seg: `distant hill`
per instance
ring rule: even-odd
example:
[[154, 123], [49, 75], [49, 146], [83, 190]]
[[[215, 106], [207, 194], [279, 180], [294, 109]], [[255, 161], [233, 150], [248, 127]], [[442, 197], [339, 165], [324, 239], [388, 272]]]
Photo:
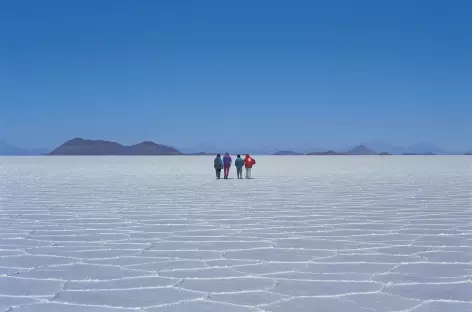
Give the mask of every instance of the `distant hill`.
[[299, 155], [303, 155], [303, 154], [288, 150], [280, 150], [282, 151], [278, 151], [274, 153], [273, 154], [273, 155], [282, 156]]
[[346, 153], [349, 155], [377, 155], [377, 153], [368, 148], [364, 145], [360, 145], [356, 147], [352, 149], [351, 149]]
[[424, 142], [418, 144], [412, 145], [406, 148], [406, 150], [402, 153], [417, 154], [427, 155], [434, 154], [443, 155], [448, 153], [446, 151], [434, 145], [429, 143]]
[[179, 148], [180, 151], [185, 154], [194, 155], [198, 154], [200, 155], [204, 153], [207, 154], [214, 154], [221, 153], [222, 149], [215, 146], [211, 144], [201, 143], [197, 145], [192, 147], [187, 147]]
[[125, 147], [126, 152], [130, 155], [180, 155], [183, 153], [175, 148], [169, 146], [158, 144], [150, 141], [146, 141], [134, 145]]
[[26, 150], [7, 143], [8, 142], [0, 141], [0, 155], [24, 155], [26, 152]]
[[[193, 155], [199, 153], [205, 153], [212, 154], [228, 152], [231, 154], [246, 153], [257, 155], [279, 155], [283, 154], [290, 155], [302, 154], [307, 155], [334, 155], [338, 154], [365, 155], [371, 155], [385, 153], [396, 155], [401, 155], [406, 153], [411, 154], [427, 154], [431, 153], [440, 155], [457, 154], [463, 154], [464, 151], [453, 153], [449, 153], [441, 148], [433, 144], [425, 142], [407, 146], [395, 145], [379, 140], [363, 141], [358, 145], [346, 146], [342, 147], [328, 146], [324, 148], [320, 148], [310, 143], [306, 144], [296, 144], [274, 147], [268, 144], [262, 144], [255, 146], [235, 144], [231, 144], [226, 146], [217, 146], [210, 144], [202, 143], [190, 148], [179, 148], [183, 153]], [[374, 153], [352, 153], [352, 151], [362, 146]], [[327, 153], [330, 151], [335, 151], [337, 152]], [[298, 151], [293, 154], [292, 151]]]
[[375, 141], [372, 141], [362, 142], [361, 145], [368, 146], [369, 149], [377, 153], [400, 154], [406, 151], [406, 148], [401, 146], [394, 145], [383, 141], [377, 141], [379, 140]]
[[404, 153], [401, 155], [411, 155], [409, 156], [414, 155], [426, 155], [430, 156], [435, 155], [437, 154], [431, 153]]
[[8, 142], [2, 141], [0, 139], [0, 155], [5, 156], [24, 156], [31, 155], [29, 156], [38, 155], [44, 155], [48, 154], [50, 150], [46, 149], [39, 148], [35, 149], [26, 149], [15, 146], [7, 143]]
[[216, 153], [200, 152], [196, 153], [187, 153], [186, 155], [202, 156], [216, 155]]
[[[216, 146], [212, 144], [204, 143], [200, 143], [194, 146], [190, 147], [182, 147], [178, 149], [185, 154], [192, 155], [203, 153], [207, 153], [213, 155], [218, 153], [223, 154], [227, 152], [232, 155], [240, 154], [263, 155], [272, 155], [279, 150], [278, 149], [267, 144], [256, 144], [253, 146], [242, 143], [236, 143], [232, 142], [230, 143]], [[296, 148], [291, 147], [289, 148], [282, 148], [285, 150], [294, 149]]]
[[472, 151], [470, 152], [465, 153], [465, 155], [472, 155]]
[[42, 148], [34, 148], [36, 149], [27, 150], [30, 156], [31, 155], [45, 155], [49, 154], [51, 150], [50, 149]]
[[393, 154], [399, 154], [397, 155], [406, 154], [426, 154], [430, 153], [437, 154], [448, 154], [446, 151], [430, 143], [424, 142], [408, 146], [401, 146], [393, 145], [389, 143], [381, 141], [368, 141], [361, 144], [367, 146], [372, 150], [378, 153], [387, 152]]
[[325, 156], [334, 155], [347, 155], [346, 153], [342, 153], [333, 151], [329, 150], [331, 151], [319, 152], [312, 152], [307, 154], [307, 155], [318, 156], [322, 156], [327, 155]]
[[125, 146], [115, 142], [100, 140], [88, 140], [80, 138], [76, 138], [66, 142], [48, 154], [51, 155], [181, 155], [182, 153], [178, 150], [172, 147], [155, 143], [150, 141], [143, 142], [129, 146]]

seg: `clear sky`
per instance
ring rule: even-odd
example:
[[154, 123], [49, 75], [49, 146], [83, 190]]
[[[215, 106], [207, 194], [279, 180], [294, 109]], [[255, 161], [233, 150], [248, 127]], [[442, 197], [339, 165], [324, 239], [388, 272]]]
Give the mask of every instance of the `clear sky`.
[[146, 140], [183, 147], [204, 143], [217, 145], [225, 143], [290, 147], [308, 144], [321, 147], [349, 145], [368, 140], [382, 140], [395, 144], [406, 144], [427, 141], [448, 149], [471, 150], [472, 143], [472, 1], [396, 1], [272, 1], [260, 0], [208, 1], [126, 1], [108, 0], [32, 1], [21, 0], [0, 2], [0, 139], [24, 147], [54, 147], [73, 137], [114, 140], [126, 144]]

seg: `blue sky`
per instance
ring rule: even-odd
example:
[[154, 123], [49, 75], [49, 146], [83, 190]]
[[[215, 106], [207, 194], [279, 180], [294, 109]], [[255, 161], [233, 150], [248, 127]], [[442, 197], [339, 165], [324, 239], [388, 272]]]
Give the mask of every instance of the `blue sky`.
[[185, 148], [203, 142], [218, 145], [253, 145], [266, 144], [279, 147], [314, 146], [325, 147], [349, 145], [370, 140], [383, 140], [397, 145], [428, 141], [451, 150], [472, 150], [472, 25], [470, 1], [211, 1], [110, 1], [66, 1], [3, 1], [0, 5], [0, 139], [25, 147], [53, 147], [73, 137], [115, 140], [126, 144], [148, 139]]

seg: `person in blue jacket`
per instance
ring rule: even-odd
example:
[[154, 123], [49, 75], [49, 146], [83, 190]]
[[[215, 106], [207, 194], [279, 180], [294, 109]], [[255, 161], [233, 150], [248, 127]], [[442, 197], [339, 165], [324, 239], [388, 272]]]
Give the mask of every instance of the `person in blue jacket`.
[[220, 179], [221, 173], [221, 171], [223, 167], [223, 162], [220, 154], [217, 154], [216, 158], [214, 160], [214, 168], [216, 172], [216, 178], [219, 179]]
[[235, 165], [237, 170], [237, 175], [238, 179], [242, 179], [242, 169], [244, 165], [244, 161], [239, 154], [237, 157], [235, 161]]

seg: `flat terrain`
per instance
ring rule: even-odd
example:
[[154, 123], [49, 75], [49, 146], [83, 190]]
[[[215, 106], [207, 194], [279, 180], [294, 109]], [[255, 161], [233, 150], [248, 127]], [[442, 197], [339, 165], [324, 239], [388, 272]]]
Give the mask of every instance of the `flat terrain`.
[[472, 310], [472, 158], [464, 156], [393, 156], [385, 157], [373, 156], [321, 157], [293, 156], [257, 157], [252, 180], [215, 180], [212, 157], [0, 157], [0, 311], [77, 312], [145, 311], [150, 312], [247, 312], [251, 311], [290, 312], [464, 312]]

